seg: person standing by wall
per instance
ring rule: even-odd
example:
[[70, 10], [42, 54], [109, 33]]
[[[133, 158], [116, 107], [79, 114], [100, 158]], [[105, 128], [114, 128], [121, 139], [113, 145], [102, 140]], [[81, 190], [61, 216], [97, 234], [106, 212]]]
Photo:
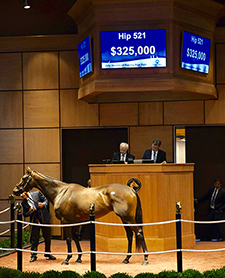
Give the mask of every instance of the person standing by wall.
[[[223, 219], [225, 208], [225, 190], [222, 186], [222, 181], [218, 178], [217, 177], [214, 181], [214, 186], [209, 189], [207, 193], [200, 197], [194, 200], [196, 204], [206, 200], [209, 200], [209, 210], [207, 216], [207, 220], [210, 221], [218, 221]], [[217, 231], [217, 241], [224, 241], [224, 235], [221, 224], [211, 224], [206, 226], [208, 226], [206, 233], [202, 240], [204, 241], [208, 241], [212, 240], [212, 236], [213, 228], [215, 227]]]

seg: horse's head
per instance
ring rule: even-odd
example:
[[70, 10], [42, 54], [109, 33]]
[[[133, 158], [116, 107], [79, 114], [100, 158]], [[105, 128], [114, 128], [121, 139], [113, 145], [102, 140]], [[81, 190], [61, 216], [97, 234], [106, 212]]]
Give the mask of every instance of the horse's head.
[[13, 194], [17, 196], [20, 196], [21, 193], [30, 191], [33, 187], [30, 182], [32, 179], [33, 171], [28, 167], [26, 168], [26, 172], [25, 174], [21, 179], [19, 183], [17, 184], [16, 185], [13, 190]]

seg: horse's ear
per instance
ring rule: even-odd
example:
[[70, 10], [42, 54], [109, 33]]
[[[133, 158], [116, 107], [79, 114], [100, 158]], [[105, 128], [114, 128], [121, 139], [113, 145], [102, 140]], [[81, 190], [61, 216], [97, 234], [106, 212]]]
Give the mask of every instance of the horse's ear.
[[28, 165], [26, 168], [27, 173], [31, 173], [32, 171], [30, 167]]

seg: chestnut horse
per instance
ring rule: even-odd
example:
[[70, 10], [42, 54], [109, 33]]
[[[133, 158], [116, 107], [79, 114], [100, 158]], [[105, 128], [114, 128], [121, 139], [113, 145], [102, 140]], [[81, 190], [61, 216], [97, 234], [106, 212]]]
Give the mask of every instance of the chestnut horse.
[[[112, 211], [119, 216], [124, 224], [133, 224], [142, 223], [142, 212], [140, 200], [135, 190], [128, 186], [120, 184], [111, 184], [103, 186], [88, 188], [86, 188], [78, 184], [68, 184], [51, 177], [42, 174], [32, 170], [28, 167], [25, 174], [13, 190], [13, 193], [18, 197], [23, 191], [28, 192], [34, 187], [41, 191], [52, 204], [53, 204], [56, 217], [64, 224], [70, 224], [78, 222], [86, 221], [90, 219], [90, 204], [95, 204], [95, 217], [98, 218], [103, 216]], [[132, 246], [133, 232], [135, 233], [136, 239], [136, 246], [138, 249], [142, 247], [144, 253], [148, 251], [146, 245], [143, 233], [141, 226], [124, 226], [125, 228], [128, 241], [128, 253], [132, 252]], [[77, 226], [66, 228], [67, 237], [66, 235], [68, 253], [72, 253], [71, 241], [74, 240], [77, 247], [78, 252], [82, 252], [77, 233]], [[142, 264], [144, 265], [148, 264], [148, 255], [144, 254], [144, 260]], [[61, 264], [68, 264], [72, 256], [68, 254], [66, 260]], [[132, 255], [128, 254], [122, 263], [128, 263], [131, 256]], [[76, 262], [82, 262], [81, 258], [82, 254], [79, 254]]]

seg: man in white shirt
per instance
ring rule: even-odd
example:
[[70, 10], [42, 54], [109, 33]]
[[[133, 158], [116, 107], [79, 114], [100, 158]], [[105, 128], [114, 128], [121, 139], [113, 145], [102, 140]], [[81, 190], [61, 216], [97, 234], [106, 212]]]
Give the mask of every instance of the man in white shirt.
[[128, 159], [134, 160], [135, 158], [136, 157], [128, 152], [129, 146], [127, 143], [123, 142], [121, 143], [120, 144], [120, 151], [113, 154], [112, 161], [121, 161], [125, 163], [128, 162]]

